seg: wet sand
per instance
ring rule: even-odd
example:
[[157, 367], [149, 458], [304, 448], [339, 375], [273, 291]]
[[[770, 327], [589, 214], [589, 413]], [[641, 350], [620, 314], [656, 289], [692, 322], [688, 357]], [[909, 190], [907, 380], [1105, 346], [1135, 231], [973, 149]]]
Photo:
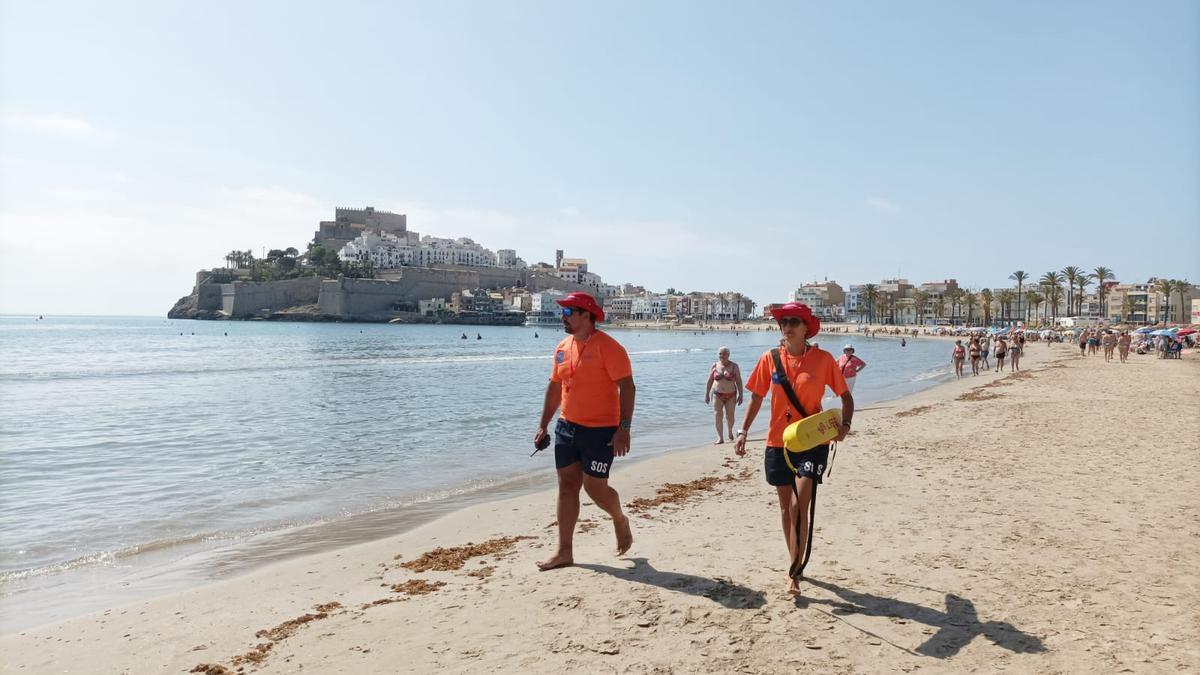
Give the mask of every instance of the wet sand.
[[799, 600], [784, 594], [787, 562], [774, 493], [761, 479], [761, 439], [744, 460], [733, 457], [731, 444], [685, 450], [624, 467], [613, 475], [634, 524], [635, 545], [627, 556], [615, 557], [612, 524], [594, 505], [583, 506], [573, 567], [542, 573], [533, 566], [554, 548], [553, 491], [468, 507], [403, 535], [272, 565], [236, 579], [0, 638], [4, 672], [333, 672], [526, 671], [741, 672], [893, 670], [1059, 672], [1179, 671], [1200, 662], [1199, 510], [1200, 419], [1191, 407], [1164, 402], [1163, 391], [1191, 391], [1200, 376], [1200, 357], [1190, 352], [1181, 363], [1136, 356], [1127, 364], [1077, 357], [1071, 346], [1033, 344], [1024, 358], [1025, 374], [969, 377], [861, 413], [819, 493], [813, 558]]

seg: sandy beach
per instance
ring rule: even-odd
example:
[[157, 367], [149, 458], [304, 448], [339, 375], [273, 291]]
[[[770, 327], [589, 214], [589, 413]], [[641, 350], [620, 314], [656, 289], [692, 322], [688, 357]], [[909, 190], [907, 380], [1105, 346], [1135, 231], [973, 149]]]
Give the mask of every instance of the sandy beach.
[[861, 412], [819, 492], [813, 559], [799, 600], [784, 594], [786, 559], [773, 490], [762, 481], [761, 435], [745, 459], [734, 458], [731, 444], [690, 449], [618, 467], [613, 480], [632, 516], [636, 541], [629, 555], [617, 558], [611, 524], [594, 505], [584, 505], [573, 567], [541, 574], [533, 565], [554, 547], [554, 491], [470, 507], [403, 535], [273, 565], [238, 578], [0, 638], [3, 670], [10, 673], [305, 672], [780, 672], [975, 671], [1054, 672], [1177, 672], [1200, 664], [1200, 572], [1200, 479], [1200, 420], [1188, 398], [1200, 375], [1200, 357], [1190, 352], [1181, 362], [1135, 357], [1126, 365], [1079, 357], [1072, 345], [1029, 344], [1021, 373], [969, 377]]

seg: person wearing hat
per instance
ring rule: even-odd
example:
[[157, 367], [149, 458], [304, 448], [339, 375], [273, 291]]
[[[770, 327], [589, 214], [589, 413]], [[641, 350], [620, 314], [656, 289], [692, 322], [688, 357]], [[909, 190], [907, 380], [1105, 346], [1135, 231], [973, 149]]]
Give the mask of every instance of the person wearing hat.
[[573, 292], [557, 302], [562, 308], [562, 322], [567, 336], [557, 346], [539, 425], [534, 437], [535, 447], [542, 448], [549, 442], [548, 426], [556, 411], [561, 411], [554, 433], [554, 452], [559, 486], [557, 504], [558, 550], [550, 558], [537, 564], [542, 571], [573, 565], [573, 535], [580, 511], [580, 489], [585, 490], [593, 502], [612, 517], [616, 532], [618, 556], [628, 551], [633, 541], [629, 520], [623, 513], [618, 494], [607, 482], [614, 457], [625, 456], [629, 450], [635, 391], [630, 361], [626, 351], [614, 338], [596, 328], [596, 323], [604, 321], [604, 311], [590, 294]]
[[846, 344], [843, 348], [843, 355], [837, 360], [838, 367], [846, 382], [849, 391], [853, 391], [855, 381], [858, 373], [865, 369], [867, 365], [865, 361], [855, 355], [855, 349], [852, 344]]
[[[806, 304], [791, 302], [770, 309], [783, 338], [779, 351], [784, 371], [804, 412], [794, 409], [777, 378], [773, 356], [770, 350], [762, 355], [745, 386], [751, 393], [751, 399], [741, 426], [736, 435], [735, 452], [744, 457], [747, 435], [768, 392], [771, 400], [770, 416], [764, 460], [766, 481], [777, 489], [781, 521], [791, 562], [804, 559], [811, 526], [811, 508], [815, 485], [820, 483], [828, 462], [829, 445], [821, 445], [803, 452], [789, 452], [790, 464], [798, 469], [793, 472], [784, 456], [784, 431], [792, 422], [820, 412], [822, 398], [827, 385], [841, 399], [842, 423], [836, 441], [842, 440], [849, 433], [854, 410], [853, 397], [837, 364], [829, 353], [809, 346], [806, 340], [816, 335], [820, 328], [820, 321]], [[799, 594], [798, 577], [789, 576], [788, 593]]]

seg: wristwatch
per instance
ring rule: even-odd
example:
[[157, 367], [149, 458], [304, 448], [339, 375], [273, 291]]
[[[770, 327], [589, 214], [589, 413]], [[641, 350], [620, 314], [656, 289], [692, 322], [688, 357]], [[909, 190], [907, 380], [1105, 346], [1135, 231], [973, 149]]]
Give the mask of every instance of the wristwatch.
[[619, 423], [619, 428], [627, 431], [631, 430], [631, 420], [621, 420]]

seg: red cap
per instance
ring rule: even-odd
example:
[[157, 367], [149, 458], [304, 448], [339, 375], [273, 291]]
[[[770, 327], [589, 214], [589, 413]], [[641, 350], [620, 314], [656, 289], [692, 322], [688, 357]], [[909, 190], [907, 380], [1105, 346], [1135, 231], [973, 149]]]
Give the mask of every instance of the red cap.
[[561, 306], [577, 308], [585, 310], [592, 314], [595, 318], [597, 322], [603, 322], [605, 316], [604, 312], [593, 296], [584, 292], [570, 292], [565, 299], [555, 301]]
[[771, 309], [771, 313], [774, 319], [779, 320], [786, 317], [796, 317], [801, 319], [805, 322], [807, 329], [807, 333], [806, 338], [811, 338], [819, 332], [820, 328], [820, 322], [818, 318], [814, 316], [811, 309], [805, 304], [796, 302], [789, 302]]

